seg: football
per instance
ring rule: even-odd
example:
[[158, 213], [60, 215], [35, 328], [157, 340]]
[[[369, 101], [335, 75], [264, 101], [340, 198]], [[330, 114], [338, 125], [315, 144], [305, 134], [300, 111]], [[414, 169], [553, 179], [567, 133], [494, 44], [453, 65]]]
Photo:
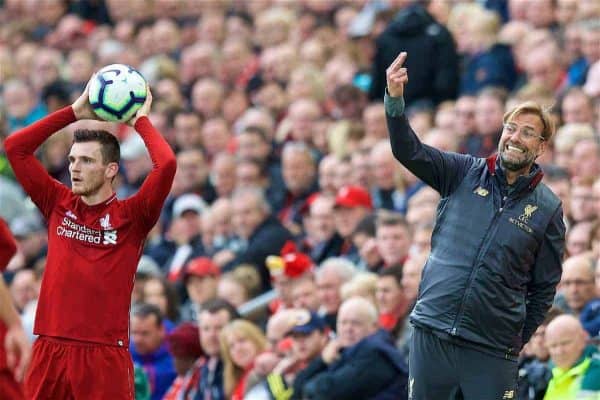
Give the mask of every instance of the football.
[[126, 122], [135, 115], [138, 109], [142, 106], [146, 99], [146, 82], [143, 76], [134, 68], [123, 64], [112, 64], [104, 67], [95, 73], [91, 80], [89, 87], [89, 101], [92, 108], [96, 115], [104, 120], [114, 122]]

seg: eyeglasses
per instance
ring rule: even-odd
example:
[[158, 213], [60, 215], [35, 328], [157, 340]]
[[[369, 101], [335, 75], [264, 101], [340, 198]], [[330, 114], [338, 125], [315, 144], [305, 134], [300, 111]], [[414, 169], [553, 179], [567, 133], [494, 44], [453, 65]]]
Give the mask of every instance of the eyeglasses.
[[541, 139], [539, 140], [543, 141], [547, 140], [543, 136], [536, 134], [533, 129], [526, 127], [520, 127], [513, 123], [505, 123], [504, 126], [504, 130], [511, 135], [513, 135], [519, 131], [522, 137], [526, 139], [526, 140], [530, 140], [536, 138]]
[[566, 286], [572, 286], [570, 285], [578, 286], [582, 286], [595, 283], [594, 282], [594, 280], [587, 280], [579, 279], [576, 279], [572, 280], [566, 280], [561, 282], [561, 285]]

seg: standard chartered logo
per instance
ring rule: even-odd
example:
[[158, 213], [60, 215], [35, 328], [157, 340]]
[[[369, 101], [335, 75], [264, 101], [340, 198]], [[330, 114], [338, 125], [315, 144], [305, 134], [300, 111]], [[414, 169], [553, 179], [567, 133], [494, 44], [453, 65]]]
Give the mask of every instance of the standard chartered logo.
[[117, 231], [113, 229], [103, 231], [92, 229], [74, 222], [66, 217], [61, 221], [61, 225], [57, 226], [56, 231], [56, 235], [63, 237], [80, 241], [86, 243], [111, 245], [115, 245], [117, 242]]

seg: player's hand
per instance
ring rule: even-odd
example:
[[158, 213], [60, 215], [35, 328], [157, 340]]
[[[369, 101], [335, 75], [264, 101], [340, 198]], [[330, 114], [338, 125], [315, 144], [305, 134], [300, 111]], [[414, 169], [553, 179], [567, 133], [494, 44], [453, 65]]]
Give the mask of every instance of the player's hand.
[[147, 85], [146, 88], [146, 99], [144, 103], [140, 109], [137, 112], [127, 123], [128, 124], [132, 126], [134, 126], [137, 121], [140, 117], [146, 116], [147, 117], [149, 115], [151, 107], [152, 101], [152, 96], [149, 85]]
[[83, 93], [75, 101], [72, 106], [76, 119], [79, 120], [85, 119], [100, 120], [93, 111], [93, 110], [89, 102], [89, 86], [92, 79], [94, 79], [94, 74], [91, 79], [87, 83]]
[[393, 97], [399, 97], [403, 96], [404, 85], [408, 82], [408, 76], [407, 69], [403, 65], [407, 57], [407, 52], [401, 52], [398, 56], [387, 69], [386, 72], [387, 89], [390, 96]]
[[17, 381], [22, 381], [31, 359], [31, 347], [26, 335], [20, 323], [9, 327], [6, 334], [5, 341], [5, 346], [7, 357], [7, 364], [10, 369], [14, 371], [14, 376]]

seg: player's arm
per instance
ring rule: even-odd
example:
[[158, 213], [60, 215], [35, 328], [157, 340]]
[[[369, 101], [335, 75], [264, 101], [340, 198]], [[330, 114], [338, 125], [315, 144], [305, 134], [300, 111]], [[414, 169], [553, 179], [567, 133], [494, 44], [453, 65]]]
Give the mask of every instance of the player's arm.
[[176, 170], [176, 158], [171, 148], [164, 138], [153, 126], [148, 117], [152, 101], [152, 95], [148, 87], [146, 101], [134, 117], [129, 122], [141, 136], [148, 150], [153, 166], [151, 171], [138, 192], [131, 199], [137, 212], [141, 213], [147, 229], [150, 229], [156, 222], [160, 215], [165, 200], [168, 195], [172, 185]]
[[555, 213], [545, 232], [544, 239], [531, 272], [532, 278], [527, 287], [526, 304], [526, 317], [522, 335], [522, 340], [523, 344], [527, 343], [540, 324], [542, 323], [548, 310], [551, 306], [556, 292], [556, 287], [560, 280], [562, 272], [562, 261], [564, 252], [565, 240], [565, 226], [563, 220], [563, 213], [560, 206]]
[[[15, 376], [17, 380], [22, 380], [25, 371], [29, 363], [31, 352], [29, 342], [22, 327], [19, 316], [14, 306], [7, 287], [3, 279], [0, 277], [0, 319], [7, 327], [7, 332], [4, 344], [7, 352], [7, 362], [9, 367], [15, 369]], [[0, 270], [4, 270], [8, 262], [17, 251], [16, 243], [4, 221], [0, 218]]]
[[51, 177], [43, 166], [35, 156], [35, 152], [44, 141], [53, 134], [79, 119], [98, 119], [93, 113], [89, 105], [87, 87], [85, 91], [73, 104], [55, 112], [32, 124], [10, 135], [5, 141], [4, 146], [10, 163], [19, 182], [43, 212], [50, 209], [58, 190], [61, 185]]
[[419, 178], [439, 192], [444, 197], [451, 193], [460, 183], [474, 161], [473, 157], [454, 153], [443, 152], [430, 146], [423, 144], [410, 126], [404, 111], [404, 102], [403, 98], [404, 86], [408, 81], [408, 71], [403, 65], [408, 53], [402, 52], [386, 71], [387, 89], [384, 100], [388, 127], [393, 154], [403, 165]]

